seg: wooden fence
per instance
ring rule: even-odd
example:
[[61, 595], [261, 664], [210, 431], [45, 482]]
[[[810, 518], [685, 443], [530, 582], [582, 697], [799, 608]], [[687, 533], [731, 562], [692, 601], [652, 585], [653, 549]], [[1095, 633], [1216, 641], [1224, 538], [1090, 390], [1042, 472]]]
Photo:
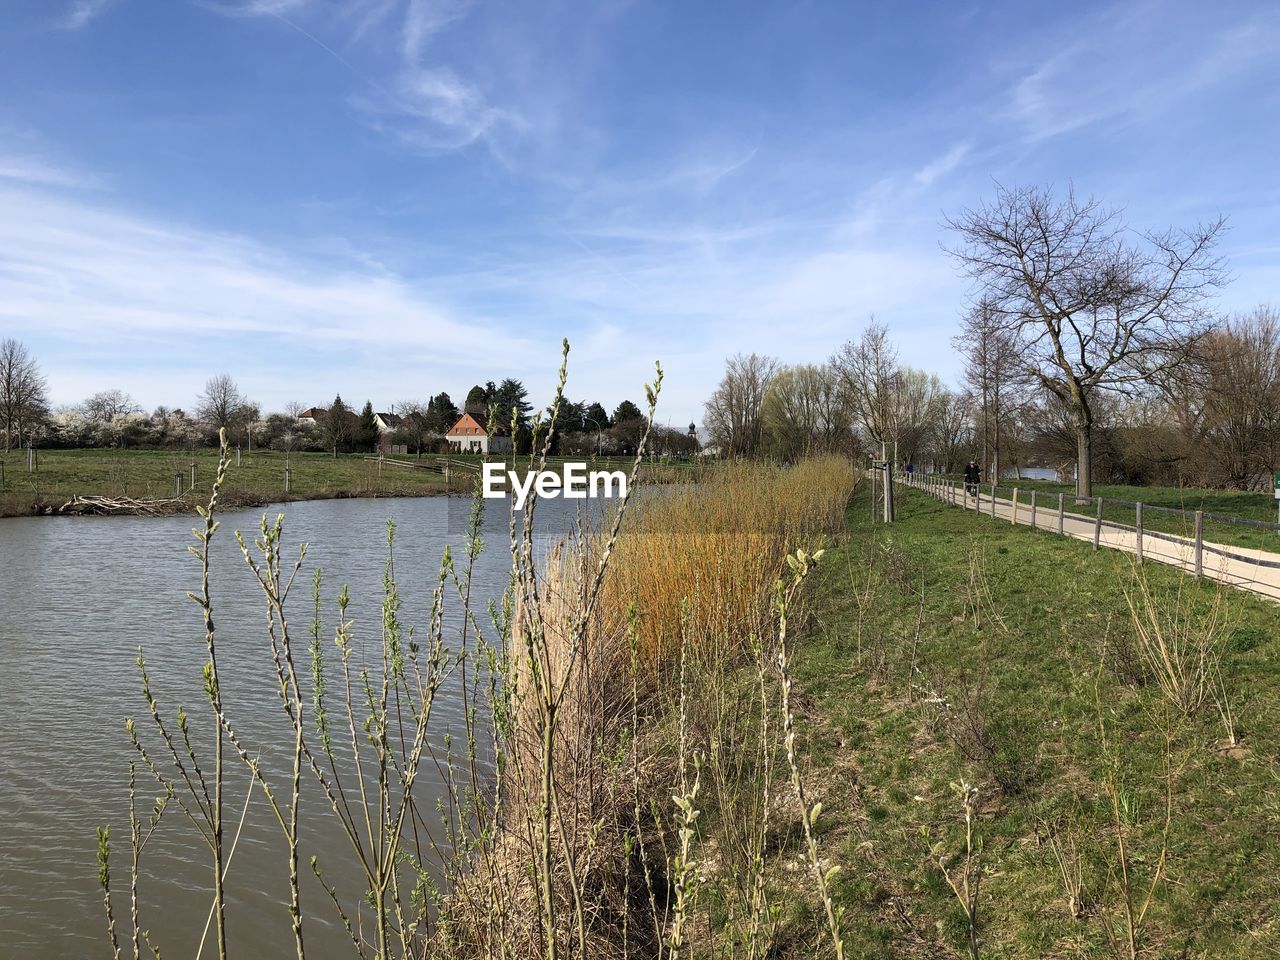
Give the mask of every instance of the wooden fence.
[[[1132, 553], [1139, 560], [1151, 560], [1177, 566], [1199, 577], [1208, 577], [1280, 600], [1280, 543], [1280, 524], [1200, 510], [1190, 511], [1110, 497], [1079, 497], [1069, 493], [1052, 493], [991, 484], [970, 486], [952, 478], [929, 474], [903, 475], [902, 483], [954, 506], [989, 518], [1090, 542], [1095, 550], [1106, 547]], [[1218, 536], [1205, 535], [1208, 528]]]

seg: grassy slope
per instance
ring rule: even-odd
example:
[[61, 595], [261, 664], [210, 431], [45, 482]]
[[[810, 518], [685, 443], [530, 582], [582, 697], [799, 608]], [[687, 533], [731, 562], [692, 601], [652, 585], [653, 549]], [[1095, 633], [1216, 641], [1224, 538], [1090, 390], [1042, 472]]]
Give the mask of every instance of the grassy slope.
[[[62, 505], [74, 495], [92, 495], [171, 498], [175, 491], [175, 474], [182, 473], [184, 492], [190, 480], [190, 452], [134, 450], [61, 450], [40, 452], [39, 473], [28, 474], [24, 455], [13, 453], [4, 458], [6, 482], [0, 489], [0, 516], [30, 513], [34, 504]], [[294, 454], [290, 455], [290, 499], [313, 499], [341, 496], [378, 495], [416, 495], [445, 492], [444, 477], [430, 472], [385, 466], [380, 477], [377, 463], [364, 460], [361, 455]], [[286, 499], [284, 493], [285, 454], [270, 451], [243, 453], [238, 469], [233, 462], [225, 492], [228, 503], [259, 503]], [[217, 465], [217, 451], [203, 450], [195, 453], [197, 491], [206, 495]]]
[[[1130, 560], [1118, 554], [967, 514], [908, 491], [892, 533], [868, 525], [865, 493], [849, 508], [850, 540], [824, 556], [813, 593], [810, 638], [797, 650], [797, 680], [809, 707], [814, 770], [825, 806], [823, 846], [846, 865], [840, 887], [852, 956], [913, 956], [963, 946], [964, 919], [930, 854], [930, 843], [944, 839], [954, 853], [963, 834], [960, 807], [948, 784], [965, 779], [978, 785], [986, 879], [980, 894], [985, 955], [1007, 957], [1107, 956], [1103, 917], [1119, 920], [1114, 837], [1099, 736], [1099, 703], [1107, 728], [1127, 819], [1135, 880], [1145, 884], [1157, 856], [1163, 807], [1161, 698], [1155, 686], [1136, 687], [1098, 658], [1103, 639], [1132, 633], [1121, 587], [1131, 576]], [[1280, 744], [1280, 699], [1276, 607], [1249, 595], [1232, 593], [1223, 675], [1237, 709], [1246, 755], [1230, 757], [1220, 749], [1224, 730], [1212, 704], [1177, 730], [1175, 754], [1188, 765], [1176, 784], [1167, 882], [1159, 887], [1147, 918], [1146, 956], [1251, 957], [1280, 946], [1279, 806], [1276, 757]], [[1089, 907], [1083, 920], [1069, 916], [1044, 824], [1069, 824], [1078, 837]], [[984, 550], [991, 599], [1003, 623], [978, 631], [965, 612], [970, 550]], [[1159, 565], [1147, 565], [1151, 582], [1159, 589], [1183, 587], [1203, 607], [1215, 590]], [[965, 706], [982, 717], [990, 750], [962, 751], [949, 731], [963, 731]], [[859, 603], [871, 559], [872, 598]], [[951, 712], [923, 701], [932, 693], [947, 699]]]

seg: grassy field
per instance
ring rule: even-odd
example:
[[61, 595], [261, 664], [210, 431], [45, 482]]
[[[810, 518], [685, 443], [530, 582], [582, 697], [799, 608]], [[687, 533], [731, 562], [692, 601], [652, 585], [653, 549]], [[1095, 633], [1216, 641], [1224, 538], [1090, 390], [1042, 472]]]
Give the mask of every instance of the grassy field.
[[[982, 878], [976, 902], [982, 957], [1255, 957], [1280, 953], [1280, 773], [1280, 666], [1275, 605], [1148, 563], [1144, 571], [1164, 610], [1178, 610], [1189, 635], [1217, 637], [1222, 692], [1185, 715], [1171, 709], [1138, 647], [1124, 589], [1135, 582], [1132, 560], [1121, 554], [961, 512], [908, 490], [893, 529], [870, 525], [865, 492], [849, 507], [849, 540], [827, 551], [815, 575], [807, 634], [796, 652], [795, 673], [823, 817], [819, 842], [843, 868], [835, 893], [846, 913], [847, 955], [865, 957], [968, 955], [966, 915], [943, 872], [959, 883], [964, 862], [965, 812], [953, 784], [974, 784], [975, 835]], [[1234, 710], [1240, 745], [1231, 748], [1217, 698]], [[1226, 605], [1225, 623], [1215, 632], [1210, 614], [1219, 600]], [[1149, 899], [1130, 946], [1125, 902], [1136, 919]], [[812, 913], [812, 904], [795, 900], [791, 912]]]
[[[0, 488], [0, 517], [32, 514], [40, 507], [59, 507], [78, 495], [141, 498], [173, 498], [180, 487], [190, 505], [207, 496], [219, 459], [215, 450], [184, 451], [91, 449], [38, 451], [38, 470], [28, 473], [25, 453], [13, 452], [0, 456], [4, 476]], [[243, 452], [237, 465], [234, 455], [224, 492], [225, 504], [247, 506], [279, 501], [356, 497], [414, 496], [471, 492], [472, 479], [455, 473], [448, 482], [439, 472], [378, 463], [362, 454], [292, 453], [288, 458], [290, 473], [289, 493], [285, 493], [286, 454], [274, 451]], [[648, 468], [641, 479], [672, 479], [692, 472], [677, 465], [661, 465]], [[598, 468], [627, 468], [629, 461], [606, 458], [596, 462]], [[430, 465], [440, 458], [428, 454], [420, 459], [401, 456], [394, 459]], [[190, 491], [193, 459], [195, 466], [195, 489]], [[478, 464], [478, 458], [460, 458]], [[564, 459], [553, 458], [553, 467]]]
[[[39, 452], [38, 471], [29, 474], [24, 453], [4, 456], [5, 483], [0, 488], [0, 516], [31, 514], [37, 505], [60, 507], [75, 495], [141, 498], [174, 498], [181, 477], [181, 491], [195, 504], [190, 489], [193, 459], [195, 466], [194, 498], [206, 498], [217, 467], [217, 451], [153, 451], [61, 450]], [[360, 455], [290, 454], [290, 490], [285, 494], [286, 455], [272, 451], [242, 453], [238, 467], [233, 458], [224, 492], [228, 505], [248, 505], [292, 499], [315, 499], [352, 496], [426, 495], [448, 492], [444, 477], [431, 471], [383, 466]]]
[[[1185, 511], [1185, 516], [1144, 509], [1144, 529], [1190, 537], [1194, 535], [1194, 512], [1198, 510], [1273, 524], [1277, 522], [1277, 504], [1271, 495], [1246, 491], [1094, 484], [1094, 495], [1103, 497], [1103, 519], [1129, 525], [1135, 524], [1134, 503]], [[1205, 518], [1203, 522], [1204, 537], [1207, 541], [1280, 552], [1280, 532], [1227, 523]], [[1074, 485], [1049, 481], [1017, 480], [1008, 478], [997, 489], [997, 496], [1008, 499], [1014, 487], [1018, 487], [1021, 503], [1028, 504], [1031, 491], [1036, 491], [1039, 506], [1056, 509], [1058, 493], [1066, 494], [1066, 511], [1093, 516], [1095, 508], [1085, 504], [1073, 506]], [[1107, 503], [1108, 499], [1127, 503]], [[983, 492], [990, 490], [984, 482]]]

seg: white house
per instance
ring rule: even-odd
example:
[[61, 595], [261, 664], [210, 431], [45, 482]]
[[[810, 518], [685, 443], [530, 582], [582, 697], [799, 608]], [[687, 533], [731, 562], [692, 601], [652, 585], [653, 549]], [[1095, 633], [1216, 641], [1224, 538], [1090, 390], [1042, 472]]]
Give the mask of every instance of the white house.
[[499, 427], [490, 431], [483, 415], [468, 413], [464, 413], [445, 435], [453, 450], [460, 453], [497, 454], [511, 453], [512, 448], [511, 438]]
[[379, 433], [378, 450], [385, 454], [406, 454], [408, 450], [407, 445], [393, 443], [392, 436], [404, 426], [404, 417], [398, 414], [387, 412], [375, 412], [374, 419]]

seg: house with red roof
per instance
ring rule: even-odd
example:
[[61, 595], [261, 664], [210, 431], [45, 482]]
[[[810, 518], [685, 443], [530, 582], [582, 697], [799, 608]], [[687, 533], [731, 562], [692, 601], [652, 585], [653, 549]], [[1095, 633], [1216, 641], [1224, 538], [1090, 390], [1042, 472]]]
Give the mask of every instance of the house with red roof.
[[496, 424], [490, 426], [485, 415], [465, 411], [445, 435], [453, 451], [458, 453], [503, 454], [512, 452], [511, 439], [506, 431]]

